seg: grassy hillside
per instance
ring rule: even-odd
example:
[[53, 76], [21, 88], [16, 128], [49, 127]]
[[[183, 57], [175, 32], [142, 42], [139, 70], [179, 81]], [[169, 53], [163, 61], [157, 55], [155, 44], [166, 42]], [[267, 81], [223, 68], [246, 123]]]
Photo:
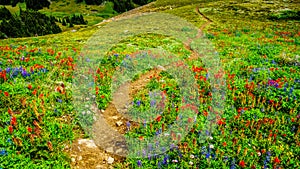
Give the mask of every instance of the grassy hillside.
[[[107, 156], [115, 157], [114, 168], [129, 168], [300, 168], [299, 155], [300, 85], [300, 23], [296, 16], [300, 9], [296, 1], [261, 1], [257, 0], [241, 1], [173, 0], [158, 0], [150, 5], [137, 11], [169, 13], [180, 17], [196, 26], [202, 34], [213, 46], [213, 51], [204, 51], [198, 59], [195, 54], [201, 45], [195, 45], [197, 41], [187, 45], [177, 39], [166, 35], [148, 34], [138, 35], [121, 41], [107, 51], [107, 55], [103, 59], [103, 63], [95, 74], [90, 73], [87, 68], [78, 70], [76, 66], [80, 62], [89, 64], [91, 59], [79, 54], [88, 40], [99, 30], [109, 30], [104, 39], [110, 42], [121, 29], [117, 26], [106, 28], [102, 25], [94, 25], [115, 15], [109, 3], [102, 6], [87, 6], [82, 3], [77, 5], [71, 0], [52, 2], [50, 9], [44, 9], [40, 12], [59, 17], [67, 16], [76, 13], [82, 13], [89, 22], [87, 26], [80, 25], [73, 28], [65, 28], [61, 34], [25, 38], [5, 39], [0, 41], [0, 68], [10, 73], [5, 76], [2, 72], [0, 78], [1, 85], [0, 92], [1, 102], [0, 111], [5, 113], [0, 114], [0, 165], [21, 168], [25, 168], [30, 166], [48, 168], [96, 168], [96, 166], [107, 168], [113, 166], [107, 164]], [[150, 109], [153, 91], [163, 91], [159, 96], [167, 96], [168, 102], [151, 123], [138, 123], [123, 119], [121, 127], [116, 127], [116, 121], [109, 121], [110, 125], [119, 132], [142, 141], [151, 136], [158, 135], [174, 123], [184, 119], [178, 115], [178, 108], [191, 106], [179, 101], [199, 97], [199, 105], [191, 108], [196, 111], [197, 122], [194, 117], [186, 119], [193, 127], [184, 139], [162, 155], [144, 154], [145, 158], [121, 158], [97, 149], [104, 156], [92, 158], [93, 150], [83, 150], [82, 160], [72, 160], [72, 150], [66, 151], [76, 139], [85, 137], [83, 127], [93, 121], [93, 114], [82, 112], [76, 112], [72, 101], [74, 73], [81, 73], [95, 78], [95, 97], [101, 107], [108, 117], [117, 115], [111, 113], [114, 108], [109, 107], [111, 94], [110, 87], [113, 74], [127, 65], [129, 68], [150, 65], [141, 61], [141, 65], [137, 65], [139, 57], [147, 57], [147, 53], [140, 56], [138, 52], [149, 47], [157, 47], [183, 60], [192, 72], [200, 93], [192, 93], [190, 97], [181, 97], [178, 83], [168, 71], [157, 72], [145, 78], [142, 71], [133, 78], [132, 83], [137, 79], [142, 78], [143, 85], [138, 84], [132, 95], [133, 103], [129, 113], [135, 114]], [[222, 97], [224, 108], [220, 111], [212, 111], [212, 106], [217, 106], [213, 96], [223, 85], [225, 93]], [[214, 134], [205, 129], [205, 122], [216, 114], [222, 116], [216, 120]], [[221, 69], [210, 69], [214, 63], [209, 64], [214, 58], [207, 58], [210, 54], [219, 60]], [[211, 84], [217, 78], [225, 78], [218, 84]], [[189, 27], [183, 27], [180, 31], [189, 33]], [[18, 12], [17, 8], [8, 7], [11, 11]], [[30, 77], [26, 74], [36, 71]], [[23, 9], [25, 4], [17, 4]], [[22, 65], [27, 71], [19, 69]], [[173, 132], [172, 139], [177, 140], [177, 133], [174, 139]], [[167, 147], [155, 147], [162, 150]], [[147, 113], [140, 116], [147, 118]], [[169, 23], [176, 24], [176, 20]], [[125, 27], [130, 27], [130, 23]], [[178, 64], [176, 68], [181, 68]]]

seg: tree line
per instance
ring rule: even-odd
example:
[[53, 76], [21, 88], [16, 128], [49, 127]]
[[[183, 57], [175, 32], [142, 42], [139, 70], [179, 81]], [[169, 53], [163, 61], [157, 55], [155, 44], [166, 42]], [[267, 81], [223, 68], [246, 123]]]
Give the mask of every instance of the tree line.
[[61, 28], [56, 24], [57, 19], [55, 17], [51, 16], [47, 16], [37, 11], [27, 10], [24, 11], [20, 9], [20, 13], [19, 15], [15, 15], [11, 14], [9, 10], [7, 8], [3, 7], [1, 8], [0, 9], [0, 15], [3, 16], [0, 21], [0, 39], [6, 38], [27, 37], [38, 35], [41, 35], [54, 34], [62, 32]]
[[[108, 1], [113, 2], [114, 6], [114, 10], [119, 13], [125, 12], [134, 8], [136, 3], [136, 5], [144, 5], [154, 1], [155, 0], [75, 0], [76, 3], [85, 3], [88, 5], [99, 5], [106, 1]], [[26, 6], [27, 9], [38, 10], [43, 9], [43, 7], [45, 7], [49, 8], [50, 4], [50, 1], [48, 0], [0, 0], [0, 5], [12, 5], [13, 7], [17, 5], [17, 3], [22, 2], [20, 3], [25, 2]]]

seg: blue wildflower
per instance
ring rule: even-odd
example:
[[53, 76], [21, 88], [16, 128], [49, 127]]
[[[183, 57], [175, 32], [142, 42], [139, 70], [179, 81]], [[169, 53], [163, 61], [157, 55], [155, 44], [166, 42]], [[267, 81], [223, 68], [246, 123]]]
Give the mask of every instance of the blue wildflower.
[[90, 59], [88, 58], [86, 58], [86, 62], [90, 62]]
[[143, 150], [143, 158], [145, 158], [146, 154], [146, 150], [144, 148]]
[[150, 105], [152, 107], [156, 104], [156, 100], [151, 100]]
[[206, 155], [206, 158], [209, 158], [210, 156], [210, 154], [208, 152]]
[[292, 94], [293, 90], [294, 90], [294, 86], [290, 88], [289, 94]]
[[152, 144], [149, 144], [148, 147], [149, 151], [153, 151], [153, 149]]
[[164, 165], [168, 164], [168, 158], [167, 154], [164, 158], [163, 163]]
[[0, 155], [4, 156], [8, 154], [6, 150], [0, 150]]
[[11, 69], [9, 66], [7, 69], [6, 67], [6, 72], [9, 73], [10, 73]]
[[141, 160], [138, 160], [137, 163], [138, 167], [141, 167], [142, 165], [142, 164]]
[[206, 132], [207, 137], [210, 133], [207, 129]]
[[57, 99], [58, 102], [61, 103], [62, 103], [62, 100], [61, 99]]
[[137, 106], [140, 106], [141, 105], [141, 101], [139, 99], [137, 102]]

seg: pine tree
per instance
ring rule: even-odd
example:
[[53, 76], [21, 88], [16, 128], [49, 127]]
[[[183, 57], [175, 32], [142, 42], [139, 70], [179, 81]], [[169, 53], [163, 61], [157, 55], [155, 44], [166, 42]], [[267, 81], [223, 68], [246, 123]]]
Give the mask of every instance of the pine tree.
[[62, 19], [62, 25], [65, 26], [67, 25], [65, 19]]

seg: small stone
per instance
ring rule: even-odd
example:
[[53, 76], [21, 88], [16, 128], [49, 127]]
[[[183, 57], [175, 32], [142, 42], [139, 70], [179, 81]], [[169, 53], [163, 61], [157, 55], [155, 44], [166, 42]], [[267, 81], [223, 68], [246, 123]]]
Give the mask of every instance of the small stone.
[[109, 147], [111, 148], [106, 149], [107, 152], [111, 153], [115, 152], [113, 150], [113, 147]]
[[117, 120], [118, 118], [118, 116], [112, 116], [112, 119]]
[[82, 156], [78, 156], [77, 160], [79, 161], [82, 160]]
[[87, 147], [92, 148], [97, 148], [97, 147], [94, 141], [93, 140], [85, 139], [79, 139], [78, 142], [78, 144], [85, 144]]
[[98, 165], [97, 164], [96, 169], [102, 169], [105, 168], [101, 165]]
[[117, 121], [116, 124], [119, 128], [123, 123], [122, 121]]
[[76, 159], [75, 158], [71, 158], [72, 163], [76, 162]]
[[101, 112], [104, 113], [104, 110], [102, 109], [101, 108]]
[[114, 162], [114, 158], [110, 157], [109, 157], [107, 161], [108, 164], [112, 164]]
[[166, 70], [163, 66], [159, 65], [156, 67], [160, 70], [165, 71]]

